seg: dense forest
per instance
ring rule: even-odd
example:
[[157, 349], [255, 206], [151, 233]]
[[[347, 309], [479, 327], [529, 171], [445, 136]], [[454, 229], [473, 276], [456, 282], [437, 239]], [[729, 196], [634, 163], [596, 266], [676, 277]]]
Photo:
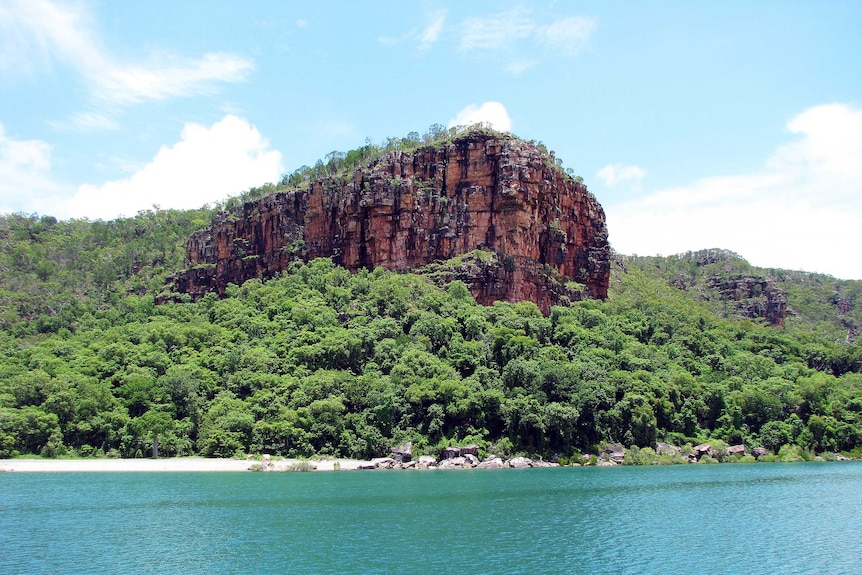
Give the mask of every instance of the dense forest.
[[[325, 259], [296, 264], [279, 277], [232, 286], [225, 297], [154, 304], [170, 274], [183, 269], [186, 237], [209, 223], [215, 209], [189, 211], [155, 210], [108, 222], [14, 215], [0, 216], [0, 456], [145, 456], [157, 435], [162, 455], [199, 454], [222, 457], [261, 453], [298, 457], [318, 455], [370, 458], [410, 440], [415, 452], [437, 454], [448, 445], [478, 444], [484, 453], [569, 457], [595, 452], [607, 441], [648, 449], [660, 441], [680, 446], [705, 441], [763, 447], [785, 458], [806, 458], [820, 452], [862, 454], [862, 346], [856, 341], [862, 283], [813, 274], [754, 268], [739, 256], [718, 250], [661, 258], [615, 257], [608, 301], [586, 301], [556, 307], [545, 317], [532, 302], [478, 306], [462, 282], [438, 288], [421, 276], [375, 269], [352, 274]], [[711, 289], [710, 278], [743, 274], [767, 277], [786, 293], [788, 313], [783, 327], [742, 315], [732, 300]], [[277, 186], [300, 185], [307, 174], [300, 170]], [[266, 187], [249, 191], [248, 198], [272, 191]], [[349, 154], [330, 157], [330, 162], [348, 161]]]

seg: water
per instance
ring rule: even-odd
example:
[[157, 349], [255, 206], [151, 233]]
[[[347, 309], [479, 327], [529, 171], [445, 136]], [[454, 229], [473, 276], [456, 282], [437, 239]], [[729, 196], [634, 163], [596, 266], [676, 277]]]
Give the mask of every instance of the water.
[[497, 573], [645, 573], [668, 574], [774, 573], [803, 574], [862, 573], [862, 463], [811, 463], [631, 468], [239, 474], [235, 473], [0, 474], [0, 574], [142, 573], [291, 573], [407, 574], [412, 573], [492, 574]]

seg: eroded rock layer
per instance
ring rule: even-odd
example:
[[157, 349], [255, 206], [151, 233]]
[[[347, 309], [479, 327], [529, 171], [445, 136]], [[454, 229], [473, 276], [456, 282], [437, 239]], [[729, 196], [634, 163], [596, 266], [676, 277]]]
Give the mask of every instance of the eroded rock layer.
[[195, 296], [212, 291], [222, 293], [229, 283], [239, 284], [253, 277], [267, 277], [286, 268], [292, 261], [326, 257], [351, 270], [381, 266], [388, 269], [419, 271], [429, 263], [445, 261], [478, 249], [495, 254], [497, 265], [493, 270], [462, 277], [453, 272], [452, 278], [464, 279], [479, 302], [532, 300], [545, 312], [563, 296], [606, 298], [609, 273], [609, 249], [604, 211], [584, 185], [565, 175], [547, 154], [535, 146], [511, 136], [473, 130], [445, 144], [424, 146], [410, 153], [394, 152], [349, 175], [313, 182], [307, 190], [284, 191], [244, 205], [240, 212], [218, 214], [210, 228], [193, 234], [188, 243], [189, 269], [176, 277], [174, 290]]

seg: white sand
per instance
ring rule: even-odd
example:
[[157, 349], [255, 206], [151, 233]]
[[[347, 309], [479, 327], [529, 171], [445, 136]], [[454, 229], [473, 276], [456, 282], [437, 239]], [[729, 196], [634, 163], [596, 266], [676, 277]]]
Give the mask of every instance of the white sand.
[[[253, 460], [221, 459], [192, 457], [148, 459], [81, 459], [75, 460], [53, 459], [0, 459], [0, 471], [17, 472], [232, 472], [247, 471], [255, 464], [261, 464], [261, 461]], [[356, 470], [363, 462], [352, 460], [330, 460], [308, 461], [317, 471], [333, 471], [336, 467], [336, 462], [341, 470]], [[297, 462], [295, 459], [271, 460], [271, 470], [280, 471]]]

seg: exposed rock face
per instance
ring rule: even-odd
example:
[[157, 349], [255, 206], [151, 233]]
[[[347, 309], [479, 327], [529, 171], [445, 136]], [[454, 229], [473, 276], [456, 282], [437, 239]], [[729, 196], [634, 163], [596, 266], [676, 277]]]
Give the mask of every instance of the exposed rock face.
[[708, 280], [707, 287], [718, 290], [724, 300], [735, 302], [736, 312], [746, 317], [764, 319], [773, 326], [783, 326], [787, 315], [787, 306], [786, 293], [775, 285], [775, 282], [767, 278], [738, 275], [723, 278], [713, 277]]
[[349, 176], [313, 182], [308, 189], [279, 193], [245, 205], [240, 214], [218, 214], [210, 229], [195, 233], [188, 242], [189, 269], [175, 278], [175, 290], [195, 296], [211, 291], [223, 292], [229, 283], [239, 284], [251, 278], [270, 276], [286, 268], [291, 261], [326, 257], [351, 270], [381, 266], [388, 269], [419, 271], [430, 262], [442, 262], [479, 249], [497, 258], [485, 266], [435, 270], [442, 279], [463, 279], [479, 302], [533, 300], [545, 313], [562, 298], [607, 297], [609, 271], [609, 248], [603, 209], [586, 187], [564, 174], [549, 156], [531, 144], [503, 134], [471, 130], [446, 145], [429, 145], [411, 153], [393, 152]]
[[774, 326], [783, 326], [788, 315], [787, 293], [778, 287], [776, 280], [767, 273], [760, 273], [755, 269], [751, 269], [748, 263], [739, 255], [727, 250], [709, 249], [695, 252], [688, 252], [667, 258], [682, 262], [686, 262], [694, 267], [685, 268], [668, 278], [671, 285], [684, 291], [699, 290], [702, 298], [707, 301], [725, 302], [725, 311], [744, 317], [754, 319], [762, 318]]

